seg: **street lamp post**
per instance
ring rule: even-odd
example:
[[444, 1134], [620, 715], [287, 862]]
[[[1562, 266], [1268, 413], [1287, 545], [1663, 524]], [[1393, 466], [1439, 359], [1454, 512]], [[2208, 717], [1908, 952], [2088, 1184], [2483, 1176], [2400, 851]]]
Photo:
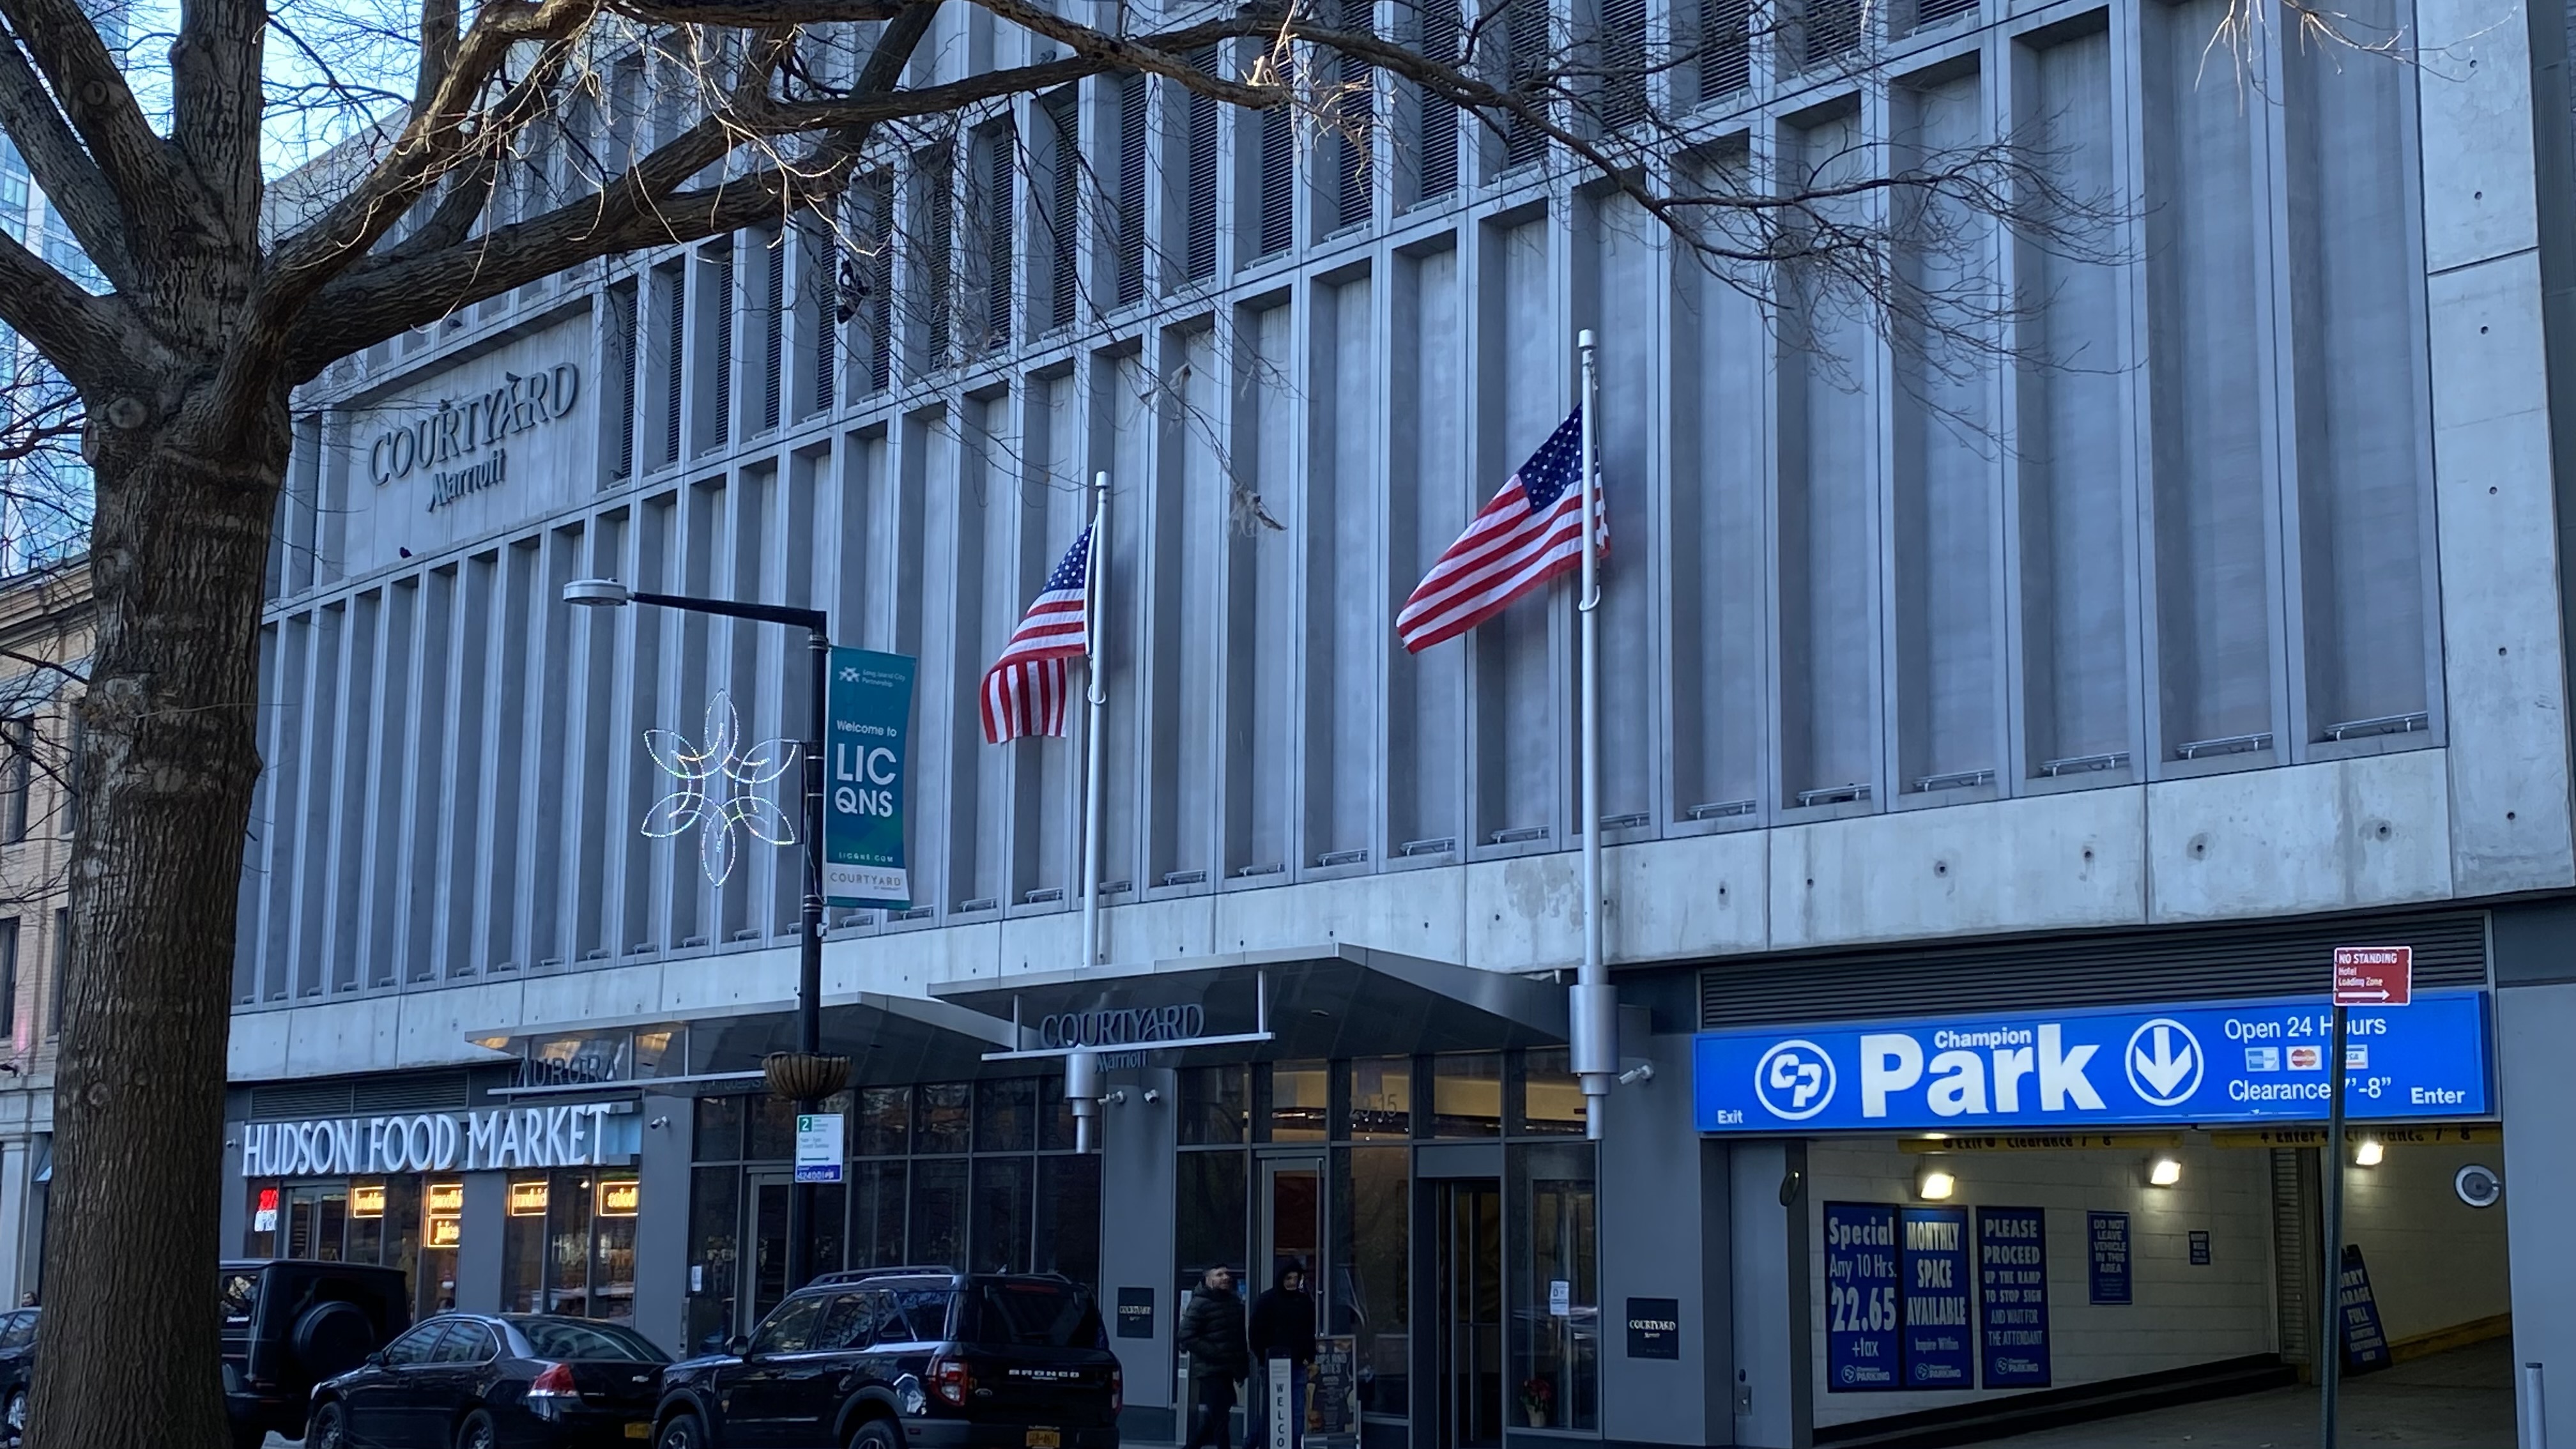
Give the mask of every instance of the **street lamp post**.
[[[822, 610], [632, 590], [614, 579], [589, 579], [567, 582], [562, 592], [566, 604], [594, 607], [650, 605], [800, 628], [807, 632], [810, 658], [810, 729], [805, 750], [803, 852], [805, 872], [797, 1010], [797, 1062], [783, 1062], [775, 1055], [766, 1063], [773, 1090], [794, 1100], [800, 1113], [810, 1112], [845, 1083], [847, 1062], [822, 1057], [820, 1039], [820, 1009], [824, 898], [823, 881], [824, 767], [830, 639], [828, 613]], [[811, 1246], [816, 1184], [797, 1180], [790, 1187], [785, 1268], [790, 1292], [811, 1279]]]

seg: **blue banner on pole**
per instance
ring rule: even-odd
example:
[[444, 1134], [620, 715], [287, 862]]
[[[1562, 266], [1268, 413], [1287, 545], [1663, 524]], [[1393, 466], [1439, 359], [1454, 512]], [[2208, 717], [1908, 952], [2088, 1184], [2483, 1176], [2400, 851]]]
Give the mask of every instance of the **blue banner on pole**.
[[2090, 1257], [2090, 1303], [2097, 1305], [2124, 1305], [2132, 1302], [2130, 1217], [2127, 1212], [2097, 1211], [2088, 1212], [2088, 1245]]
[[2051, 1370], [2047, 1294], [2048, 1275], [2044, 1210], [2037, 1208], [1981, 1207], [1977, 1211], [1981, 1312], [1982, 1381], [1986, 1388], [2050, 1386]]
[[1975, 1387], [1972, 1339], [1974, 1330], [1967, 1236], [1968, 1210], [1954, 1207], [1906, 1207], [1901, 1213], [1902, 1357], [1906, 1386], [1918, 1389], [1971, 1389]]
[[905, 850], [905, 774], [916, 665], [911, 657], [849, 648], [833, 648], [830, 657], [825, 750], [824, 896], [830, 906], [906, 909], [911, 905]]
[[1828, 1297], [1827, 1388], [1830, 1393], [1900, 1389], [1900, 1317], [1898, 1294], [1897, 1208], [1882, 1204], [1825, 1203], [1824, 1208]]
[[[2324, 1119], [2329, 1105], [2326, 1043], [2332, 1012], [2317, 1000], [2266, 1000], [2154, 1007], [1962, 1015], [1888, 1022], [1705, 1032], [1694, 1040], [1694, 1091], [1697, 1128], [1710, 1133], [1915, 1129], [1958, 1132], [2007, 1127], [2087, 1130], [2105, 1124], [2175, 1124]], [[2420, 993], [2409, 1008], [2351, 1010], [2346, 1067], [2348, 1114], [2356, 1120], [2484, 1115], [2490, 1106], [2487, 998], [2481, 990]]]

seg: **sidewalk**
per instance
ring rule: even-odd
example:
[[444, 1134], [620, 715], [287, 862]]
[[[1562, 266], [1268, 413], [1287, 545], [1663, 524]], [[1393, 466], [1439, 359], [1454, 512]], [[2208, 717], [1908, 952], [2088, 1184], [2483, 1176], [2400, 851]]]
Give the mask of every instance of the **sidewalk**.
[[[2402, 1446], [2406, 1449], [2513, 1449], [2515, 1430], [2510, 1339], [2498, 1339], [2411, 1362], [2348, 1382], [2341, 1397], [2339, 1436], [2343, 1446]], [[1998, 1449], [2314, 1449], [2320, 1432], [2318, 1398], [2313, 1387], [2297, 1387], [1988, 1441]]]

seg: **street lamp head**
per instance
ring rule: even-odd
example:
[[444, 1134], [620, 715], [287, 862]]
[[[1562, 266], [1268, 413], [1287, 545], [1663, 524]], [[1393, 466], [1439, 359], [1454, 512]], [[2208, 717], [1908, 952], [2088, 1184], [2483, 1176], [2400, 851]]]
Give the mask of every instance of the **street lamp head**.
[[571, 581], [565, 584], [562, 595], [564, 602], [574, 605], [594, 607], [623, 607], [631, 601], [631, 591], [622, 582], [607, 578], [592, 578]]

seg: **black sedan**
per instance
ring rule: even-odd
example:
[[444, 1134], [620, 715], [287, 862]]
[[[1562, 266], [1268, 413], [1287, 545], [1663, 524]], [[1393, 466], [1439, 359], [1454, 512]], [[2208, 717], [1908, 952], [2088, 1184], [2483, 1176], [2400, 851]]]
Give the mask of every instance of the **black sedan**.
[[646, 1442], [667, 1356], [648, 1341], [624, 1328], [572, 1318], [449, 1314], [427, 1320], [370, 1357], [362, 1367], [317, 1386], [306, 1441], [307, 1449], [557, 1449]]
[[34, 1343], [39, 1310], [27, 1307], [0, 1317], [0, 1445], [15, 1446], [24, 1439], [34, 1360]]

